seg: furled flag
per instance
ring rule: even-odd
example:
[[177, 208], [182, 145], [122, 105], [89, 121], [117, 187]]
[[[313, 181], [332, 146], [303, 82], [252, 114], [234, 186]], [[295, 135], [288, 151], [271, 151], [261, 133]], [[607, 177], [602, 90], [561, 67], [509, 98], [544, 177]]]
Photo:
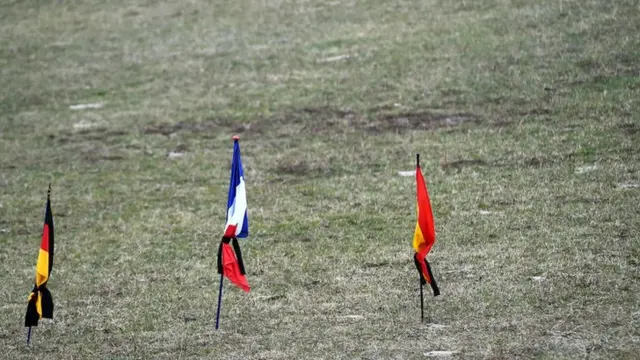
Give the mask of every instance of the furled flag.
[[27, 310], [25, 318], [25, 325], [30, 330], [32, 326], [38, 326], [38, 321], [42, 318], [53, 318], [53, 314], [54, 306], [51, 294], [46, 286], [51, 274], [54, 254], [54, 229], [53, 216], [51, 210], [50, 200], [51, 186], [49, 185], [46, 204], [44, 224], [41, 242], [37, 262], [34, 288], [29, 296]]
[[231, 167], [230, 185], [228, 194], [226, 224], [224, 234], [219, 245], [217, 263], [220, 276], [220, 282], [216, 320], [216, 328], [218, 330], [222, 297], [223, 280], [226, 276], [231, 282], [245, 291], [249, 293], [250, 289], [246, 276], [245, 269], [239, 244], [238, 238], [244, 238], [248, 236], [248, 223], [246, 194], [243, 170], [240, 156], [239, 137], [234, 136], [234, 149]]
[[226, 276], [231, 282], [248, 292], [249, 286], [245, 276], [245, 271], [239, 244], [237, 238], [244, 238], [248, 236], [248, 222], [246, 193], [243, 170], [240, 153], [239, 138], [234, 135], [234, 148], [231, 167], [230, 181], [227, 204], [227, 213], [224, 236], [221, 241], [218, 253], [218, 270], [219, 274]]
[[430, 284], [435, 296], [441, 295], [430, 266], [426, 258], [435, 242], [435, 229], [431, 205], [425, 181], [419, 165], [419, 156], [418, 154], [416, 169], [417, 203], [417, 221], [413, 238], [413, 247], [415, 251], [414, 257], [414, 261], [420, 275], [421, 285]]

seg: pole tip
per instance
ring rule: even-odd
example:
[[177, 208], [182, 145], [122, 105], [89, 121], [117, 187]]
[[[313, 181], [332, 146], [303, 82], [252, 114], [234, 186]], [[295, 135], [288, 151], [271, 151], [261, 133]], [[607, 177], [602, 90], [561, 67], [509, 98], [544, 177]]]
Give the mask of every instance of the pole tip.
[[237, 135], [235, 135], [231, 138], [235, 141], [237, 141], [241, 138]]

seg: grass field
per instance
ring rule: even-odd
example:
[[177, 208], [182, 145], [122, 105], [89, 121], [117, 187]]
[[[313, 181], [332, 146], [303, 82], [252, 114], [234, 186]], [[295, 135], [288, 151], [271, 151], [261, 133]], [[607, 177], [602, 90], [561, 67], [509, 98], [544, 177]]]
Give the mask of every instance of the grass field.
[[[640, 350], [640, 8], [633, 0], [605, 0], [246, 1], [1, 1], [0, 9], [0, 359], [427, 359], [437, 351], [455, 351], [444, 359], [636, 359]], [[242, 242], [251, 293], [226, 285], [219, 332], [214, 329], [217, 296], [216, 251], [223, 230], [233, 135], [240, 134], [249, 205], [250, 237]], [[438, 238], [429, 258], [444, 295], [426, 298], [428, 321], [420, 323], [418, 276], [410, 256], [415, 214], [415, 180], [397, 173], [414, 169], [416, 152], [420, 154], [432, 201]], [[35, 328], [31, 346], [25, 346], [24, 315], [33, 280], [48, 182], [52, 182], [57, 254], [50, 284], [56, 306], [55, 319]], [[81, 104], [100, 104], [79, 110]]]

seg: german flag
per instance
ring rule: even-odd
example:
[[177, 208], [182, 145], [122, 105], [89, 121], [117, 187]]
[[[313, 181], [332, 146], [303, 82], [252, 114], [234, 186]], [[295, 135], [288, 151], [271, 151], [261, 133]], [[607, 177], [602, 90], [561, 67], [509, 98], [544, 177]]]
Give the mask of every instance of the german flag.
[[46, 204], [44, 224], [41, 243], [36, 268], [35, 286], [29, 296], [27, 310], [25, 318], [25, 327], [38, 326], [38, 321], [42, 318], [53, 318], [53, 314], [54, 306], [51, 294], [46, 286], [50, 276], [53, 264], [54, 250], [54, 225], [50, 202], [51, 186], [49, 185]]
[[431, 205], [425, 181], [418, 161], [416, 167], [417, 205], [417, 221], [413, 237], [414, 259], [415, 264], [420, 275], [422, 285], [429, 283], [433, 291], [435, 297], [441, 294], [434, 278], [429, 263], [425, 260], [435, 242], [435, 229]]

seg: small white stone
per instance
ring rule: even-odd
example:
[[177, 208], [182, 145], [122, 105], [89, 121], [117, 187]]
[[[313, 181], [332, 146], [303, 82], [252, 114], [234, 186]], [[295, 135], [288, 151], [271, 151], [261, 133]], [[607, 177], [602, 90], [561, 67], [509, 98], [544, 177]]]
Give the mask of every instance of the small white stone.
[[322, 59], [321, 58], [320, 62], [333, 62], [347, 59], [351, 58], [351, 55], [346, 54], [344, 55], [339, 55]]
[[94, 109], [98, 109], [103, 107], [104, 105], [104, 103], [89, 103], [87, 104], [81, 104], [71, 105], [69, 108], [72, 110], [77, 110]]
[[169, 152], [167, 156], [168, 156], [169, 160], [170, 159], [178, 158], [184, 156], [185, 154], [181, 152]]
[[98, 124], [85, 121], [81, 121], [79, 122], [74, 124], [73, 127], [75, 129], [87, 129], [95, 126]]
[[437, 324], [429, 324], [429, 327], [435, 329], [443, 329], [448, 327], [447, 325]]
[[595, 164], [591, 165], [586, 165], [576, 168], [575, 172], [576, 174], [580, 174], [593, 171], [597, 169], [597, 165]]
[[397, 173], [401, 176], [406, 177], [415, 176], [416, 173], [415, 170], [410, 170], [412, 171], [400, 171]]
[[618, 183], [617, 186], [621, 188], [628, 189], [636, 188], [640, 188], [640, 183]]
[[337, 318], [342, 319], [350, 319], [357, 320], [362, 319], [365, 317], [361, 315], [343, 315], [345, 316], [340, 316]]
[[458, 351], [430, 351], [425, 353], [424, 352], [424, 356], [431, 357], [445, 357], [450, 356], [454, 354], [458, 353]]

